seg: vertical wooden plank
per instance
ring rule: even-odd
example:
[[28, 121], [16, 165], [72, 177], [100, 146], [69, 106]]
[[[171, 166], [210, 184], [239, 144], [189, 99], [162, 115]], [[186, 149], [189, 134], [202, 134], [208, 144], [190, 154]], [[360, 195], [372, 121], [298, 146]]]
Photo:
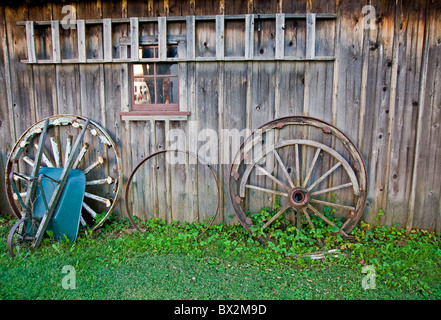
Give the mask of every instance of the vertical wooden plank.
[[[173, 213], [172, 208], [173, 210], [172, 201], [172, 179], [171, 174], [172, 174], [170, 161], [167, 157], [171, 154], [170, 153], [166, 153], [165, 158], [165, 197], [166, 203], [165, 210], [166, 208], [165, 217], [167, 222], [169, 223], [174, 220], [173, 216]], [[164, 124], [164, 136], [168, 135], [167, 134], [170, 130], [170, 121], [165, 119]], [[168, 148], [167, 141], [165, 141], [165, 149], [167, 149]]]
[[195, 16], [187, 16], [186, 20], [187, 38], [187, 59], [190, 60], [194, 60], [195, 58], [195, 37], [196, 39], [195, 32]]
[[369, 191], [368, 196], [364, 219], [366, 222], [371, 224], [377, 222], [375, 219], [380, 208], [384, 209], [382, 200], [385, 192], [384, 186], [385, 180], [387, 140], [388, 142], [389, 103], [390, 99], [392, 63], [394, 52], [393, 50], [395, 26], [395, 12], [396, 8], [393, 6], [388, 7], [381, 4], [381, 0], [371, 3], [376, 9], [379, 16], [387, 17], [377, 24], [375, 29], [365, 30], [366, 36], [364, 40], [364, 54], [367, 55], [367, 65], [365, 77], [367, 78], [366, 87], [366, 97], [365, 106], [366, 112], [364, 122], [364, 132], [360, 149], [365, 158], [367, 166]]
[[339, 71], [340, 61], [340, 54], [341, 34], [342, 30], [341, 29], [341, 22], [342, 20], [340, 16], [341, 12], [341, 5], [339, 1], [337, 4], [337, 20], [335, 26], [335, 38], [334, 45], [335, 51], [334, 55], [335, 55], [333, 75], [333, 84], [331, 102], [332, 117], [331, 118], [331, 124], [336, 125], [337, 120], [338, 96]]
[[225, 51], [225, 34], [224, 30], [225, 24], [224, 15], [216, 15], [216, 59], [218, 60], [222, 60], [224, 59]]
[[[0, 154], [0, 172], [5, 172], [5, 165], [7, 161], [7, 156], [10, 152], [13, 144], [16, 140], [14, 132], [14, 117], [12, 112], [13, 108], [12, 103], [11, 76], [10, 71], [9, 52], [7, 42], [7, 38], [5, 18], [5, 9], [3, 4], [0, 4], [0, 98], [3, 103], [0, 109], [0, 119], [1, 123], [0, 128], [0, 144], [3, 150]], [[2, 214], [5, 214], [6, 210], [9, 206], [6, 195], [3, 188], [5, 184], [4, 178], [5, 178], [3, 173], [0, 177], [1, 190], [0, 197], [0, 206]]]
[[[158, 196], [159, 198], [158, 186], [156, 182], [158, 181], [158, 159], [156, 158], [152, 160], [151, 167], [151, 171], [152, 184], [151, 188], [152, 202], [153, 208], [151, 208], [152, 212], [153, 218], [159, 218], [159, 201]], [[150, 147], [149, 149], [151, 154], [155, 152], [157, 144], [156, 137], [156, 128], [155, 121], [151, 119], [150, 124]]]
[[234, 210], [231, 205], [228, 189], [230, 166], [234, 157], [239, 150], [241, 142], [245, 140], [250, 133], [249, 129], [251, 119], [250, 112], [252, 101], [252, 62], [242, 63], [229, 62], [225, 63], [224, 78], [224, 87], [223, 112], [222, 119], [223, 123], [222, 128], [218, 133], [222, 138], [222, 142], [219, 147], [220, 153], [220, 159], [222, 166], [223, 174], [219, 173], [219, 179], [223, 181], [223, 189], [219, 190], [224, 194], [223, 209], [223, 221], [226, 223], [233, 223], [238, 221], [236, 217], [232, 214]]
[[85, 21], [83, 20], [77, 20], [77, 29], [78, 49], [78, 61], [83, 63], [86, 62], [86, 38], [85, 25]]
[[[126, 142], [131, 140], [131, 121], [121, 121], [119, 117], [120, 125], [117, 129], [117, 138], [119, 135], [120, 147], [120, 153], [122, 155], [122, 167], [123, 173], [122, 190], [125, 190], [127, 178], [133, 169], [131, 165], [132, 161], [132, 149]], [[130, 97], [129, 68], [127, 64], [119, 65], [119, 71], [117, 77], [119, 76], [118, 86], [120, 86], [121, 94], [120, 100], [119, 100], [121, 111], [126, 112], [130, 110]], [[128, 5], [127, 0], [122, 0], [121, 5], [121, 18], [128, 18]], [[129, 29], [130, 25], [126, 26], [124, 25], [120, 30], [120, 34], [126, 36], [130, 34]], [[120, 58], [127, 58], [127, 47], [124, 48], [120, 54]], [[125, 201], [124, 197], [121, 197], [121, 208], [125, 208]]]
[[281, 100], [280, 84], [281, 78], [281, 69], [282, 65], [280, 62], [276, 62], [276, 67], [275, 82], [275, 86], [274, 91], [275, 89], [274, 108], [274, 117], [278, 119], [280, 114]]
[[134, 61], [139, 61], [139, 34], [138, 30], [139, 28], [139, 19], [136, 17], [131, 17], [130, 20], [130, 27], [131, 47], [130, 51], [131, 53], [131, 60]]
[[267, 59], [273, 59], [275, 55], [275, 37], [276, 23], [275, 19], [264, 19], [258, 14], [254, 22], [256, 26], [254, 30], [254, 57], [257, 57]]
[[249, 60], [253, 59], [254, 53], [254, 15], [252, 14], [247, 14], [245, 17], [245, 60]]
[[[171, 205], [172, 217], [174, 221], [181, 221], [194, 222], [193, 214], [189, 209], [191, 198], [190, 199], [191, 191], [190, 185], [193, 177], [189, 175], [190, 171], [188, 160], [188, 155], [180, 152], [178, 153], [168, 152], [167, 154], [171, 163], [169, 164], [171, 181]], [[170, 129], [180, 133], [177, 141], [169, 141], [170, 134], [167, 134], [167, 142], [173, 142], [173, 144], [167, 144], [167, 150], [175, 150], [177, 149], [182, 151], [186, 150], [185, 141], [185, 135], [187, 124], [187, 122], [177, 121], [172, 121], [170, 124]]]
[[[104, 128], [107, 128], [105, 112], [105, 89], [104, 68], [104, 64], [79, 64], [79, 95], [80, 115], [91, 119], [99, 124]], [[103, 33], [103, 23], [94, 25], [85, 24], [85, 42], [86, 60], [91, 59], [103, 59]], [[102, 9], [100, 0], [99, 1], [83, 2], [78, 3], [77, 16], [83, 19], [98, 19], [102, 18]], [[107, 153], [107, 149], [103, 143], [97, 143], [90, 137], [86, 136], [84, 142], [89, 144], [88, 150], [82, 164], [85, 167], [100, 156], [109, 160]], [[92, 179], [98, 179], [106, 177], [110, 174], [108, 166], [99, 166], [87, 175]], [[91, 187], [90, 192], [94, 193], [94, 187]], [[104, 187], [109, 189], [109, 186]], [[103, 186], [96, 188], [102, 188]]]
[[276, 14], [276, 44], [275, 55], [275, 59], [284, 59], [284, 51], [285, 45], [284, 47], [285, 31], [285, 14], [281, 13], [277, 13], [279, 14]]
[[315, 57], [315, 50], [316, 28], [316, 14], [314, 13], [307, 13], [307, 20], [306, 41], [306, 58], [309, 59], [314, 59]]
[[[275, 90], [274, 90], [276, 78], [276, 64], [269, 62], [263, 62], [261, 63], [253, 63], [252, 88], [252, 101], [250, 117], [251, 130], [254, 130], [271, 120], [275, 118], [275, 112], [274, 108], [275, 104]], [[254, 203], [250, 203], [250, 211], [254, 213], [264, 207], [273, 207], [273, 198], [267, 194], [253, 190], [249, 190]], [[250, 184], [258, 185], [267, 188], [272, 188], [272, 181], [266, 178], [266, 177], [256, 170], [250, 177]], [[272, 157], [267, 157], [265, 162], [261, 166], [271, 172], [273, 169]], [[264, 143], [273, 143], [268, 140], [271, 137], [266, 137], [267, 141]]]
[[[214, 165], [219, 163], [218, 140], [211, 134], [218, 131], [218, 114], [219, 92], [218, 79], [212, 75], [217, 74], [218, 70], [217, 64], [211, 63], [198, 63], [196, 66], [196, 95], [195, 99], [196, 107], [196, 112], [195, 117], [198, 123], [198, 130], [197, 134], [198, 144], [198, 156], [206, 163], [210, 163]], [[216, 193], [217, 187], [214, 182], [209, 171], [202, 164], [196, 165], [198, 172], [198, 182], [197, 180], [198, 192], [199, 221], [210, 218], [213, 213], [213, 204], [216, 199]]]
[[[36, 121], [58, 113], [56, 90], [56, 84], [57, 80], [55, 70], [57, 65], [36, 65], [32, 67], [33, 97], [35, 107]], [[44, 37], [40, 33], [40, 39], [37, 38], [45, 49], [46, 53], [46, 58], [56, 62], [60, 62], [60, 41], [58, 21], [56, 19], [51, 22], [51, 28], [45, 28], [46, 32], [50, 32], [51, 36]], [[33, 7], [29, 8], [29, 17], [37, 21], [52, 20], [52, 5], [46, 5], [43, 7]], [[37, 53], [37, 61], [38, 59], [38, 51]]]
[[[156, 171], [155, 176], [156, 180], [157, 198], [157, 207], [158, 218], [164, 221], [169, 221], [170, 213], [170, 204], [166, 195], [166, 190], [168, 185], [169, 185], [167, 181], [168, 177], [166, 169], [167, 164], [166, 159], [166, 154], [162, 153], [163, 154], [158, 155], [156, 162], [154, 164], [156, 167]], [[152, 144], [151, 149], [152, 152], [161, 151], [166, 149], [166, 138], [165, 121], [152, 121], [151, 124], [155, 127], [150, 130], [151, 144]], [[135, 121], [131, 124], [134, 125]]]
[[[188, 110], [191, 112], [191, 116], [187, 126], [188, 131], [186, 145], [188, 151], [194, 155], [198, 155], [198, 127], [197, 116], [196, 93], [196, 64], [191, 62], [187, 63], [187, 100]], [[199, 221], [199, 208], [198, 201], [199, 197], [198, 192], [198, 181], [199, 179], [198, 174], [197, 159], [190, 156], [188, 160], [189, 163], [188, 172], [189, 179], [187, 184], [189, 199], [188, 209], [189, 209], [192, 221]], [[187, 39], [189, 39], [188, 33], [193, 31], [193, 35], [189, 38], [193, 40], [193, 44], [189, 48], [187, 43], [187, 50], [193, 50], [193, 59], [195, 54], [194, 37], [194, 16], [187, 17]]]
[[357, 143], [359, 148], [362, 149], [364, 141], [365, 133], [364, 135], [365, 127], [366, 106], [367, 92], [367, 81], [368, 83], [367, 75], [368, 71], [369, 45], [369, 29], [365, 29], [363, 34], [362, 57], [361, 83], [360, 104], [360, 117], [358, 135], [358, 139]]
[[278, 113], [279, 117], [291, 115], [299, 115], [303, 114], [304, 96], [305, 88], [304, 90], [305, 83], [304, 79], [305, 75], [305, 63], [298, 63], [282, 62], [280, 66], [280, 78], [279, 82], [280, 105]]
[[388, 161], [387, 186], [386, 196], [387, 198], [384, 223], [391, 225], [395, 223], [405, 226], [407, 222], [407, 215], [412, 184], [412, 171], [415, 158], [415, 146], [416, 125], [418, 117], [417, 112], [419, 104], [419, 93], [423, 52], [425, 15], [425, 4], [417, 2], [399, 6], [395, 27], [398, 33], [396, 37], [397, 45], [397, 52], [396, 95], [391, 103], [390, 112], [394, 111], [393, 120], [390, 129], [391, 136], [390, 153]]
[[[55, 86], [56, 94], [57, 112], [60, 114], [81, 114], [80, 97], [80, 89], [79, 66], [74, 64], [61, 64], [55, 66], [56, 80]], [[62, 35], [63, 49], [66, 47], [76, 46], [77, 48], [78, 56], [69, 56], [69, 58], [76, 58], [80, 60], [81, 53], [85, 61], [86, 57], [85, 48], [85, 35], [84, 20], [77, 20], [76, 29], [72, 29], [64, 32]], [[63, 18], [62, 7], [64, 5], [60, 4], [52, 4], [52, 18], [55, 20], [60, 20]], [[83, 47], [83, 51], [79, 49]], [[63, 54], [63, 58], [67, 55]], [[60, 141], [60, 143], [64, 143], [64, 141]], [[80, 39], [82, 43], [80, 46]]]
[[[179, 65], [179, 105], [180, 111], [189, 111], [188, 98], [188, 89], [189, 85], [188, 78], [188, 71], [187, 73], [188, 67], [187, 68], [188, 63], [186, 62], [180, 62]], [[185, 46], [183, 43], [179, 43], [178, 46], [178, 57], [184, 57], [185, 55]]]
[[202, 20], [196, 22], [196, 57], [207, 58], [216, 58], [216, 22], [211, 20]]
[[441, 37], [441, 18], [438, 13], [441, 9], [440, 4], [429, 3], [428, 8], [428, 18], [426, 21], [426, 27], [430, 32], [428, 40], [425, 44], [425, 50], [428, 50], [428, 67], [424, 92], [419, 94], [425, 94], [425, 111], [421, 120], [423, 124], [421, 135], [420, 144], [420, 152], [418, 158], [419, 165], [418, 166], [416, 194], [413, 222], [412, 228], [417, 228], [441, 231], [441, 67], [438, 62], [441, 54], [441, 47], [439, 41]]
[[7, 36], [7, 43], [9, 54], [9, 63], [11, 80], [12, 112], [16, 120], [15, 125], [16, 132], [18, 138], [32, 123], [36, 122], [36, 117], [34, 103], [34, 92], [32, 72], [32, 67], [26, 64], [21, 63], [20, 60], [26, 57], [26, 54], [29, 54], [27, 46], [28, 37], [22, 26], [17, 25], [17, 21], [25, 21], [29, 19], [28, 14], [28, 10], [23, 4], [17, 7], [5, 6], [5, 20]]
[[57, 88], [58, 106], [58, 110], [60, 114], [81, 114], [80, 109], [79, 93], [80, 93], [78, 73], [79, 67], [75, 65], [62, 65], [57, 70]]
[[426, 92], [429, 56], [429, 43], [431, 32], [431, 25], [430, 21], [427, 17], [430, 11], [426, 11], [426, 19], [423, 20], [424, 26], [423, 33], [424, 31], [424, 39], [422, 51], [421, 69], [419, 82], [418, 105], [416, 125], [414, 158], [412, 169], [411, 187], [410, 192], [407, 217], [406, 229], [408, 232], [413, 228], [415, 212], [415, 203], [417, 194], [419, 166], [420, 166], [422, 146], [427, 140], [427, 136], [422, 136], [422, 132], [426, 131], [422, 128], [427, 127], [427, 122], [423, 122], [423, 119], [426, 119], [427, 110], [426, 101]]
[[[132, 214], [143, 220], [153, 218], [155, 213], [150, 211], [152, 209], [150, 201], [151, 201], [151, 184], [156, 184], [151, 173], [157, 170], [153, 165], [154, 159], [148, 161], [141, 166], [134, 176], [130, 187]], [[145, 121], [136, 121], [131, 123], [130, 129], [131, 131], [131, 136], [130, 145], [136, 148], [131, 147], [128, 151], [131, 155], [130, 172], [134, 168], [150, 154], [151, 137], [150, 132], [152, 123]]]
[[[338, 25], [340, 34], [337, 36], [341, 42], [337, 45], [336, 54], [339, 58], [338, 75], [333, 76], [333, 86], [335, 102], [334, 108], [329, 117], [335, 121], [335, 126], [341, 130], [353, 141], [358, 141], [358, 132], [360, 112], [360, 103], [362, 68], [362, 62], [361, 57], [363, 52], [362, 48], [363, 42], [363, 24], [362, 19], [357, 19], [358, 13], [362, 11], [363, 3], [345, 2], [341, 2], [338, 9], [340, 13]], [[330, 180], [335, 186], [345, 182], [346, 174], [342, 170], [335, 173]], [[332, 143], [333, 148], [344, 156], [347, 156], [347, 149], [341, 144], [339, 140], [335, 139]], [[349, 191], [345, 190], [338, 194], [336, 201], [347, 201]], [[338, 86], [335, 81], [335, 77], [338, 77]]]
[[164, 62], [167, 58], [167, 22], [166, 17], [158, 17], [158, 50], [159, 60]]
[[103, 53], [104, 61], [107, 62], [111, 62], [113, 58], [112, 49], [112, 19], [110, 18], [105, 18], [107, 19], [103, 19]]
[[59, 21], [51, 21], [51, 25], [52, 45], [52, 61], [55, 63], [60, 63], [61, 61], [61, 57], [60, 38]]
[[26, 21], [26, 39], [27, 43], [28, 61], [31, 63], [36, 63], [37, 61], [35, 47], [35, 41], [34, 26], [34, 22], [32, 21]]
[[[108, 175], [113, 178], [117, 178], [117, 169], [123, 169], [123, 177], [128, 175], [128, 169], [124, 167], [124, 163], [129, 156], [128, 155], [125, 149], [126, 143], [122, 143], [122, 136], [123, 124], [119, 116], [118, 111], [121, 110], [121, 102], [122, 88], [120, 76], [121, 72], [121, 65], [117, 64], [104, 64], [104, 83], [105, 89], [104, 102], [105, 110], [113, 110], [113, 112], [105, 112], [105, 116], [106, 130], [115, 143], [123, 166], [123, 168], [119, 168], [108, 161], [109, 167], [109, 171]], [[122, 191], [119, 196], [117, 205], [115, 206], [114, 211], [120, 215], [124, 214], [122, 208], [125, 208], [124, 195]], [[119, 181], [121, 186], [125, 186], [123, 181]], [[123, 191], [125, 188], [121, 188]]]
[[[217, 70], [218, 78], [218, 108], [217, 112], [218, 116], [218, 126], [217, 130], [218, 136], [218, 149], [220, 152], [218, 159], [217, 168], [218, 179], [219, 201], [219, 212], [216, 223], [220, 222], [224, 222], [224, 186], [225, 182], [223, 178], [225, 174], [225, 168], [221, 159], [222, 151], [225, 145], [224, 136], [221, 134], [222, 130], [225, 126], [224, 122], [225, 98], [226, 93], [225, 86], [225, 63], [221, 62], [217, 64], [218, 72]], [[213, 167], [216, 169], [216, 166]]]
[[245, 55], [245, 34], [244, 30], [245, 24], [245, 19], [239, 20], [225, 20], [225, 25], [224, 29], [225, 39], [224, 38], [225, 46], [224, 50], [225, 52], [225, 57], [239, 57], [243, 58]]

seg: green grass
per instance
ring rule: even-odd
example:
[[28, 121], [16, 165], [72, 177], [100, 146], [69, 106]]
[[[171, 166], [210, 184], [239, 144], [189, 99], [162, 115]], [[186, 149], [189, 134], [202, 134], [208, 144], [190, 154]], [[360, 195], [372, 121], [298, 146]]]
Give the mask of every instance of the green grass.
[[[279, 221], [282, 227], [269, 231], [272, 241], [269, 245], [263, 245], [253, 240], [240, 225], [215, 224], [198, 239], [194, 239], [207, 224], [173, 223], [169, 225], [159, 220], [149, 220], [142, 225], [146, 232], [132, 232], [128, 220], [109, 219], [103, 228], [93, 233], [88, 230], [81, 230], [77, 240], [74, 244], [54, 242], [50, 239], [44, 239], [42, 246], [26, 257], [11, 258], [6, 248], [6, 238], [13, 221], [3, 217], [0, 221], [0, 299], [187, 299], [414, 299], [441, 299], [441, 235], [422, 231], [405, 232], [399, 227], [374, 226], [369, 227], [363, 223], [353, 231], [349, 240], [331, 232], [325, 224], [314, 231], [306, 229], [298, 230]], [[375, 270], [376, 289], [364, 290], [362, 267], [370, 264]], [[61, 272], [66, 265], [74, 266], [76, 289], [63, 289], [63, 278], [73, 274]], [[338, 258], [328, 254], [323, 260], [311, 260], [307, 254], [331, 249], [338, 249]], [[322, 245], [318, 244], [317, 237], [322, 238]]]

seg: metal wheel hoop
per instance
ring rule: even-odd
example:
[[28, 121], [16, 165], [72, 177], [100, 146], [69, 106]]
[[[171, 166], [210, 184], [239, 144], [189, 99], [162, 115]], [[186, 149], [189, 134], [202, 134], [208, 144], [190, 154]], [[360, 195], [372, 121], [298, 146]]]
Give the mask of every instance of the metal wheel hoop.
[[[23, 248], [23, 250], [30, 251], [32, 243], [36, 234], [38, 227], [38, 221], [29, 217], [24, 217], [17, 221], [11, 229], [8, 235], [7, 242], [7, 248], [11, 256], [14, 257], [20, 254], [21, 248]], [[29, 221], [31, 224], [30, 228], [28, 228]], [[15, 242], [15, 237], [17, 238]]]
[[204, 234], [211, 226], [216, 218], [219, 211], [220, 198], [220, 194], [218, 180], [217, 176], [210, 164], [206, 162], [196, 155], [188, 151], [182, 150], [161, 150], [150, 155], [139, 163], [132, 172], [127, 182], [125, 193], [125, 203], [127, 215], [130, 222], [133, 227], [139, 231], [142, 232], [142, 231], [134, 220], [129, 204], [129, 198], [130, 186], [132, 181], [135, 174], [141, 166], [149, 160], [161, 154], [169, 152], [175, 152], [185, 154], [195, 159], [209, 169], [210, 172], [215, 182], [217, 193], [217, 203], [216, 207], [215, 212], [209, 224], [196, 238], [198, 238]]

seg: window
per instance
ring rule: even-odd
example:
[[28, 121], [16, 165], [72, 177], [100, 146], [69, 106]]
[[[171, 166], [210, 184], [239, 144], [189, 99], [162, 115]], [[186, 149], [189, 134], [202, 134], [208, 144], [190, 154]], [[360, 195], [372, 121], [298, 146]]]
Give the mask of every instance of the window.
[[[179, 111], [179, 96], [178, 73], [178, 63], [147, 62], [149, 63], [138, 63], [132, 65], [132, 111]], [[141, 59], [146, 58], [158, 58], [158, 46], [143, 46], [139, 49]], [[170, 46], [167, 51], [167, 57], [177, 57], [177, 47]]]

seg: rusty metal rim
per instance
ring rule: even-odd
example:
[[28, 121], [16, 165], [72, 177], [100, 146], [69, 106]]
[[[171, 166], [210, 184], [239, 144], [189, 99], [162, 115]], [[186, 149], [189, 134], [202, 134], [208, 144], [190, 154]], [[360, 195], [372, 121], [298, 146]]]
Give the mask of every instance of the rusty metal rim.
[[[22, 217], [20, 211], [13, 200], [10, 181], [9, 180], [9, 175], [12, 169], [13, 163], [11, 158], [20, 147], [20, 143], [31, 131], [35, 127], [42, 123], [47, 119], [68, 118], [75, 118], [83, 121], [87, 121], [87, 118], [78, 115], [66, 114], [62, 114], [58, 115], [54, 115], [40, 120], [29, 127], [20, 137], [16, 142], [9, 155], [5, 172], [5, 179], [7, 198], [14, 215], [21, 220]], [[95, 230], [101, 226], [113, 210], [118, 199], [121, 187], [122, 176], [123, 177], [121, 160], [115, 143], [108, 133], [99, 124], [94, 121], [89, 119], [89, 123], [96, 127], [105, 138], [109, 141], [114, 152], [118, 170], [118, 176], [115, 182], [118, 186], [115, 190], [115, 196], [109, 209], [106, 214], [91, 230]], [[53, 121], [49, 123], [54, 127]]]
[[207, 228], [202, 231], [196, 238], [196, 239], [203, 235], [211, 226], [214, 222], [219, 212], [220, 198], [219, 184], [217, 176], [210, 164], [205, 161], [193, 153], [185, 150], [176, 150], [178, 149], [170, 150], [166, 149], [153, 153], [139, 163], [132, 172], [128, 179], [125, 191], [125, 204], [128, 218], [132, 226], [139, 231], [142, 232], [142, 230], [138, 227], [136, 223], [133, 219], [133, 216], [129, 207], [129, 196], [130, 186], [133, 178], [138, 169], [146, 162], [150, 159], [163, 153], [170, 152], [177, 152], [189, 155], [208, 168], [213, 177], [214, 178], [217, 192], [217, 204], [215, 212], [212, 219]]
[[[15, 257], [13, 239], [16, 232], [20, 227], [23, 223], [23, 227], [26, 228], [25, 223], [29, 220], [34, 221], [38, 223], [37, 220], [33, 219], [30, 217], [24, 217], [17, 221], [13, 226], [10, 231], [8, 235], [7, 242], [7, 247], [8, 251], [13, 258]], [[24, 241], [32, 242], [33, 238], [34, 237], [25, 237]], [[19, 244], [14, 244], [17, 245]]]
[[[305, 125], [312, 125], [312, 122], [320, 123], [322, 126], [316, 126], [317, 128], [321, 128], [325, 134], [331, 134], [343, 143], [350, 153], [352, 153], [348, 146], [344, 144], [344, 139], [355, 148], [353, 150], [361, 163], [360, 173], [367, 176], [367, 168], [363, 157], [360, 151], [350, 138], [339, 129], [333, 125], [317, 118], [306, 116], [286, 116], [280, 118], [274, 119], [264, 124], [252, 131], [252, 133], [244, 140], [234, 158], [233, 162], [230, 166], [228, 184], [228, 190], [230, 202], [239, 221], [244, 228], [251, 234], [252, 234], [248, 224], [240, 219], [233, 196], [231, 189], [231, 184], [230, 182], [234, 174], [233, 170], [237, 164], [235, 164], [235, 160], [239, 157], [243, 147], [254, 136], [257, 131], [268, 127], [268, 130], [273, 129], [282, 129], [287, 124], [294, 122], [294, 124]], [[365, 182], [365, 190], [363, 190], [364, 198], [362, 193], [359, 199], [363, 198], [362, 203], [359, 204], [361, 209], [357, 218], [348, 225], [347, 232], [348, 233], [353, 229], [360, 219], [367, 202], [367, 196], [369, 188], [367, 178]], [[344, 138], [343, 140], [334, 134], [333, 135], [333, 130]], [[261, 239], [257, 238], [258, 241], [265, 243], [265, 241], [261, 241]]]

